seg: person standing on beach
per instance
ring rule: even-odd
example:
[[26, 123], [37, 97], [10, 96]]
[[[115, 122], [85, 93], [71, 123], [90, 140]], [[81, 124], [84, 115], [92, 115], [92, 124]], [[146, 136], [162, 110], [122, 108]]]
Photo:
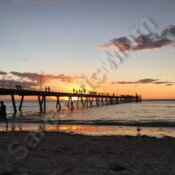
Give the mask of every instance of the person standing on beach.
[[1, 101], [0, 114], [0, 119], [2, 120], [6, 120], [6, 106], [3, 101]]

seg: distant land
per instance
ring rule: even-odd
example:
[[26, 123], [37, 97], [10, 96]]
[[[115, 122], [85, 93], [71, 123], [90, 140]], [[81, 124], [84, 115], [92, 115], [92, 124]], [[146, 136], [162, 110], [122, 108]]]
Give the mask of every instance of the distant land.
[[143, 101], [175, 101], [175, 99], [143, 99]]

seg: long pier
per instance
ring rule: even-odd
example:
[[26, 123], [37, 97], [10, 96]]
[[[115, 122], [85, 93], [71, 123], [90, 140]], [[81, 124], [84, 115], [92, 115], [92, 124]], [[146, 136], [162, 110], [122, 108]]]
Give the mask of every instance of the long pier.
[[[113, 94], [111, 95], [108, 93], [87, 92], [84, 90], [80, 90], [76, 91], [74, 88], [72, 91], [65, 89], [48, 87], [44, 86], [34, 86], [30, 84], [22, 84], [24, 83], [17, 84], [13, 82], [1, 81], [0, 82], [0, 96], [4, 95], [9, 97], [10, 95], [13, 106], [14, 114], [18, 113], [17, 112], [17, 108], [16, 103], [15, 96], [20, 96], [21, 100], [20, 99], [19, 111], [22, 111], [23, 102], [26, 96], [34, 96], [38, 98], [39, 109], [41, 113], [46, 111], [47, 105], [47, 97], [56, 97], [56, 107], [59, 112], [62, 108], [60, 100], [61, 97], [68, 97], [67, 104], [68, 109], [73, 110], [75, 106], [79, 106], [80, 103], [83, 108], [86, 107], [91, 107], [93, 106], [93, 102], [95, 102], [96, 106], [110, 105], [115, 104], [123, 103], [140, 102], [141, 100], [141, 96], [135, 95], [117, 95]], [[73, 97], [75, 97], [78, 99], [75, 101], [73, 101]]]

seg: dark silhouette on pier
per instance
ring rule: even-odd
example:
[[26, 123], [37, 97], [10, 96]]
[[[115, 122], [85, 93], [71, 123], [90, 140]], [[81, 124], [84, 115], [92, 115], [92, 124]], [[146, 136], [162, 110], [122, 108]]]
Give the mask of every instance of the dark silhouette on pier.
[[56, 107], [59, 112], [61, 109], [60, 97], [68, 97], [68, 101], [67, 106], [72, 112], [74, 108], [74, 104], [73, 97], [77, 97], [76, 104], [77, 109], [79, 105], [80, 102], [82, 106], [83, 107], [91, 107], [93, 106], [93, 102], [96, 102], [96, 106], [110, 105], [117, 104], [135, 102], [140, 102], [141, 100], [141, 96], [135, 95], [115, 95], [115, 93], [111, 94], [102, 92], [103, 93], [92, 92], [91, 90], [89, 93], [85, 90], [87, 89], [79, 90], [73, 89], [70, 91], [66, 91], [65, 88], [62, 91], [61, 89], [52, 87], [53, 88], [47, 87], [49, 86], [40, 88], [36, 86], [33, 86], [29, 84], [24, 84], [16, 85], [12, 82], [6, 82], [6, 84], [5, 85], [3, 81], [0, 81], [0, 95], [6, 95], [11, 96], [12, 104], [13, 104], [14, 114], [18, 113], [17, 112], [15, 97], [17, 95], [21, 97], [20, 105], [19, 106], [19, 112], [20, 110], [21, 112], [24, 99], [24, 97], [29, 96], [33, 96], [38, 97], [38, 101], [39, 107], [40, 112], [46, 112], [46, 98], [49, 97], [56, 97]]
[[3, 101], [1, 101], [0, 112], [0, 120], [5, 120], [6, 122], [6, 106]]
[[142, 100], [141, 95], [136, 94], [135, 97], [135, 101], [137, 102], [141, 102]]

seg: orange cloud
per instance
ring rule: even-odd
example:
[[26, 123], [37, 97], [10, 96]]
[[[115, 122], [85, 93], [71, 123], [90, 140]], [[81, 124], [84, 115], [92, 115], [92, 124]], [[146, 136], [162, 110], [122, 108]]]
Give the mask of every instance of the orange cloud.
[[24, 82], [32, 83], [36, 85], [39, 85], [41, 82], [42, 80], [42, 84], [46, 84], [53, 80], [59, 80], [60, 82], [64, 82], [71, 83], [79, 79], [84, 78], [80, 76], [73, 76], [62, 74], [57, 75], [49, 74], [43, 74], [43, 75], [41, 74], [29, 72], [24, 72], [22, 73], [20, 72], [13, 71], [9, 73], [12, 75], [13, 79], [13, 81], [15, 81], [19, 82], [21, 80]]

